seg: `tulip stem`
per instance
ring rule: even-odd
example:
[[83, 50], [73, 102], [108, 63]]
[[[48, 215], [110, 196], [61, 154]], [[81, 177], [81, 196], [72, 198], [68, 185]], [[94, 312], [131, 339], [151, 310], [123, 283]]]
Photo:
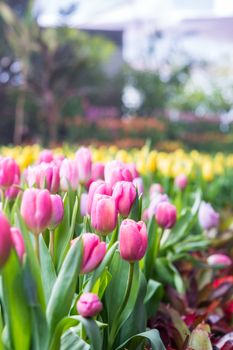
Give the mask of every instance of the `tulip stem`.
[[155, 262], [156, 259], [158, 255], [160, 247], [160, 244], [164, 231], [159, 229], [158, 228], [157, 232], [155, 244], [154, 257], [153, 261]]
[[128, 276], [125, 293], [123, 299], [123, 301], [117, 313], [116, 312], [115, 322], [113, 322], [113, 324], [109, 337], [109, 345], [108, 349], [111, 350], [113, 346], [115, 338], [118, 332], [119, 322], [120, 317], [126, 306], [127, 305], [130, 294], [133, 281], [134, 267], [134, 262], [130, 262], [130, 264]]
[[36, 255], [38, 259], [39, 265], [40, 263], [40, 255], [39, 240], [39, 234], [35, 234], [35, 247]]
[[48, 231], [50, 232], [50, 236], [49, 247], [50, 254], [53, 260], [54, 252], [54, 231], [52, 230]]

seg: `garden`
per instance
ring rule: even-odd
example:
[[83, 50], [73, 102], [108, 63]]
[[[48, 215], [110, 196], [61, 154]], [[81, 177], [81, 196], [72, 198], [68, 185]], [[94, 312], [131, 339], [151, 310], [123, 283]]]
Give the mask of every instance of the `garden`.
[[2, 349], [107, 349], [153, 349], [157, 350], [188, 349], [198, 350], [221, 349], [232, 349], [233, 278], [232, 273], [232, 204], [233, 193], [231, 182], [233, 171], [233, 158], [219, 153], [215, 157], [197, 152], [184, 153], [181, 149], [173, 153], [158, 152], [146, 146], [128, 151], [115, 147], [89, 148], [81, 147], [77, 151], [69, 147], [46, 150], [36, 145], [27, 147], [1, 148], [0, 179], [2, 206], [0, 217], [1, 297], [1, 334], [0, 343]]
[[[233, 100], [232, 41], [233, 7], [227, 7], [227, 20], [223, 14], [227, 1], [202, 2], [168, 1], [133, 0], [129, 2], [96, 0], [89, 2], [82, 1], [2, 0], [0, 4], [0, 94], [1, 105], [0, 126], [0, 350], [233, 350], [233, 155], [232, 110]], [[216, 15], [220, 8], [221, 16]]]

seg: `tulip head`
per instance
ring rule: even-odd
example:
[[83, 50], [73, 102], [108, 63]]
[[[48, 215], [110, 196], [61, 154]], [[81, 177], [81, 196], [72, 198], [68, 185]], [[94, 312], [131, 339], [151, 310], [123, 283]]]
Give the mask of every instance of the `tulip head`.
[[215, 266], [218, 267], [218, 266], [225, 267], [231, 266], [232, 262], [232, 261], [227, 255], [223, 254], [213, 254], [208, 257], [207, 260], [208, 265], [215, 267]]
[[206, 230], [210, 230], [210, 229], [218, 227], [219, 221], [219, 215], [213, 208], [210, 203], [202, 202], [200, 206], [198, 216], [201, 227]]
[[90, 216], [94, 195], [96, 194], [100, 194], [109, 195], [109, 197], [112, 193], [112, 190], [110, 185], [101, 180], [96, 181], [92, 182], [89, 188], [88, 194], [87, 205], [87, 212]]
[[76, 153], [75, 159], [78, 170], [79, 178], [80, 183], [85, 185], [86, 184], [88, 183], [91, 178], [92, 168], [92, 157], [91, 153], [89, 149], [84, 147], [81, 147]]
[[54, 160], [54, 156], [52, 151], [47, 149], [43, 150], [39, 155], [39, 163], [49, 163], [53, 161]]
[[92, 181], [94, 181], [101, 179], [104, 180], [104, 173], [105, 165], [102, 163], [99, 162], [92, 164], [92, 177], [91, 175]]
[[77, 166], [76, 161], [68, 159], [64, 159], [61, 164], [60, 169], [60, 181], [61, 189], [64, 191], [68, 191], [69, 189], [70, 186], [72, 190], [76, 190], [78, 186], [79, 182], [79, 177], [78, 170]]
[[117, 224], [117, 214], [118, 214], [115, 201], [112, 197], [107, 195], [95, 194], [94, 197], [92, 205], [91, 214], [91, 224], [93, 228], [97, 230], [100, 234], [105, 235], [113, 231]]
[[105, 181], [113, 187], [118, 181], [132, 181], [133, 179], [131, 172], [124, 164], [118, 161], [109, 161], [105, 166]]
[[[88, 273], [94, 270], [100, 264], [104, 257], [106, 253], [106, 244], [105, 242], [101, 242], [99, 237], [95, 234], [91, 233], [83, 233], [81, 237], [83, 244], [83, 256], [82, 260], [81, 273], [84, 274]], [[73, 244], [78, 240], [81, 238], [79, 237], [78, 237], [70, 242]]]
[[142, 221], [136, 222], [130, 219], [125, 219], [127, 220], [123, 220], [121, 226], [120, 225], [119, 242], [120, 254], [123, 259], [132, 262], [142, 259], [146, 252], [147, 247], [148, 243], [147, 232], [145, 223]]
[[6, 189], [12, 186], [16, 180], [17, 178], [19, 182], [20, 174], [20, 172], [19, 167], [15, 161], [15, 160], [9, 157], [2, 157], [4, 158], [0, 158], [0, 188]]
[[82, 294], [77, 303], [77, 310], [80, 315], [86, 318], [95, 316], [102, 310], [103, 306], [97, 295], [93, 293], [85, 293], [83, 294]]
[[14, 247], [19, 258], [22, 263], [23, 260], [23, 256], [25, 252], [25, 246], [23, 238], [21, 231], [17, 228], [16, 227], [12, 227], [11, 230], [11, 236], [13, 244]]
[[175, 179], [175, 186], [182, 191], [183, 190], [185, 189], [188, 184], [188, 179], [186, 175], [185, 174], [182, 174], [178, 175]]
[[115, 199], [116, 203], [117, 209], [119, 212], [123, 217], [127, 217], [128, 216], [136, 198], [137, 192], [136, 194], [136, 189], [133, 183], [131, 182], [124, 181], [120, 181], [115, 184], [113, 191], [112, 197]]
[[63, 201], [60, 195], [50, 195], [51, 201], [52, 210], [50, 211], [52, 212], [49, 224], [49, 229], [53, 230], [56, 227], [60, 224], [63, 219], [64, 213], [64, 206]]
[[176, 207], [168, 202], [163, 202], [158, 205], [155, 216], [156, 218], [156, 220], [159, 226], [165, 229], [169, 229], [173, 227], [174, 226], [176, 222], [177, 214]]
[[159, 194], [163, 194], [164, 192], [164, 190], [161, 184], [157, 183], [153, 183], [155, 184], [152, 184], [149, 191], [150, 195], [150, 197], [151, 201], [154, 197], [155, 196], [157, 196]]
[[52, 214], [52, 203], [50, 194], [48, 190], [41, 190], [32, 188], [34, 189], [28, 189], [23, 193], [21, 207], [21, 214], [25, 222], [28, 227], [33, 233], [38, 234], [43, 231], [49, 226]]
[[10, 254], [11, 249], [13, 244], [12, 239], [10, 227], [10, 225], [7, 219], [4, 214], [0, 211], [0, 268], [2, 268], [6, 262]]
[[169, 198], [168, 198], [167, 194], [159, 194], [161, 193], [154, 195], [153, 199], [152, 199], [148, 208], [148, 213], [147, 211], [148, 217], [149, 219], [153, 217], [156, 213], [158, 205], [163, 202], [169, 202]]

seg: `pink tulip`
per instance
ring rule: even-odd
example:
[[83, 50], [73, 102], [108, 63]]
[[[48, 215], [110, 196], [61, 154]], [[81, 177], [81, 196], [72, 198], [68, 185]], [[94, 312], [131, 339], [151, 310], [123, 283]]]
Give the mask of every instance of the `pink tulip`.
[[9, 157], [5, 157], [0, 159], [0, 187], [4, 189], [6, 189], [12, 186], [13, 185], [16, 178], [20, 179], [20, 172], [19, 167], [15, 161], [15, 160]]
[[209, 230], [213, 228], [217, 228], [219, 224], [219, 220], [220, 218], [219, 213], [215, 211], [211, 204], [203, 201], [200, 206], [199, 210], [198, 215], [199, 222], [202, 228], [206, 230]]
[[26, 176], [29, 187], [31, 187], [35, 186], [42, 189], [47, 188], [50, 192], [54, 193], [58, 192], [60, 183], [60, 179], [59, 170], [58, 166], [53, 164], [54, 163], [41, 163], [41, 164], [31, 167], [28, 168], [28, 171]]
[[88, 194], [87, 205], [87, 212], [90, 216], [94, 195], [97, 194], [101, 194], [110, 195], [112, 194], [112, 190], [110, 185], [106, 184], [105, 182], [101, 180], [97, 180], [97, 181], [92, 182], [89, 188]]
[[45, 162], [43, 163], [49, 163], [53, 161], [54, 160], [54, 156], [52, 151], [50, 150], [45, 149], [45, 150], [42, 151], [39, 156], [39, 163]]
[[14, 247], [19, 258], [22, 263], [23, 260], [23, 256], [25, 252], [25, 247], [23, 237], [21, 232], [18, 228], [14, 227], [13, 227], [9, 230], [11, 230], [11, 236], [13, 244]]
[[[82, 262], [81, 273], [86, 274], [94, 270], [100, 264], [104, 257], [106, 253], [106, 244], [105, 242], [101, 242], [99, 237], [95, 234], [91, 233], [85, 233], [81, 236], [83, 243], [83, 255]], [[78, 237], [70, 242], [73, 244], [78, 240], [81, 238], [79, 237]]]
[[92, 166], [92, 158], [91, 153], [89, 149], [84, 147], [81, 147], [76, 153], [76, 154], [75, 158], [78, 170], [79, 178], [80, 183], [85, 185], [86, 184], [88, 183], [91, 178]]
[[95, 316], [102, 310], [103, 306], [97, 295], [93, 293], [86, 293], [82, 294], [77, 303], [77, 310], [80, 315], [84, 317], [91, 317]]
[[183, 190], [185, 189], [188, 183], [188, 179], [186, 175], [185, 174], [182, 174], [178, 175], [175, 179], [175, 185], [178, 189]]
[[95, 229], [102, 234], [105, 235], [113, 231], [116, 226], [117, 222], [117, 210], [115, 201], [112, 197], [107, 195], [95, 194], [94, 199], [92, 204], [91, 215], [91, 223], [94, 229]]
[[126, 167], [131, 173], [133, 179], [137, 178], [139, 177], [139, 173], [136, 168], [136, 165], [134, 163], [130, 163], [126, 165]]
[[158, 225], [162, 227], [162, 228], [169, 229], [171, 228], [175, 225], [176, 221], [176, 217], [177, 215], [176, 211], [176, 207], [171, 204], [168, 202], [163, 202], [159, 204], [156, 211], [156, 215], [155, 215]]
[[153, 183], [155, 184], [152, 184], [149, 191], [150, 195], [150, 199], [152, 200], [153, 199], [155, 195], [159, 194], [163, 194], [164, 192], [164, 190], [161, 184], [157, 183]]
[[97, 163], [92, 164], [92, 175], [91, 177], [92, 181], [96, 181], [96, 180], [100, 179], [104, 180], [104, 173], [105, 165], [102, 163], [99, 162]]
[[144, 254], [145, 255], [148, 243], [146, 226], [143, 221], [136, 222], [130, 219], [127, 219], [122, 221], [120, 228], [119, 244], [120, 254], [123, 259], [132, 262], [137, 261], [143, 258]]
[[150, 203], [149, 207], [148, 208], [148, 218], [150, 219], [156, 214], [157, 210], [159, 204], [163, 202], [169, 202], [169, 198], [168, 198], [167, 194], [162, 194], [158, 193], [155, 195], [154, 193], [154, 196]]
[[137, 192], [139, 196], [144, 193], [144, 188], [143, 179], [141, 177], [137, 177], [133, 179], [133, 183], [137, 190]]
[[31, 189], [27, 189], [24, 193], [22, 198], [21, 209], [21, 214], [25, 222], [31, 231], [38, 234], [46, 229], [49, 225], [51, 219], [52, 213], [52, 203], [49, 191], [47, 190]]
[[50, 230], [52, 230], [60, 224], [63, 219], [64, 213], [64, 205], [61, 196], [57, 195], [51, 195], [50, 198], [51, 198], [52, 212], [52, 213], [49, 224], [48, 226]]
[[11, 249], [13, 244], [11, 234], [10, 225], [7, 219], [3, 213], [1, 211], [0, 213], [0, 268], [2, 268], [6, 262], [10, 254]]
[[5, 196], [10, 200], [15, 199], [18, 195], [18, 194], [20, 191], [19, 187], [20, 183], [20, 179], [17, 173], [15, 176], [15, 178], [12, 185], [5, 191]]
[[68, 191], [70, 186], [72, 190], [76, 191], [79, 183], [79, 177], [77, 165], [75, 161], [74, 160], [64, 159], [62, 162], [60, 169], [60, 181], [61, 189], [64, 191]]
[[115, 183], [112, 196], [115, 199], [116, 203], [117, 209], [119, 212], [123, 217], [127, 217], [128, 216], [136, 198], [136, 189], [132, 182], [122, 181]]
[[231, 265], [232, 263], [232, 261], [227, 255], [223, 254], [213, 254], [208, 257], [207, 260], [208, 265], [212, 266], [216, 266], [220, 265], [224, 267], [227, 267]]
[[132, 175], [129, 169], [127, 169], [125, 165], [121, 162], [117, 161], [109, 161], [105, 166], [105, 181], [113, 187], [118, 181], [132, 181], [133, 179]]

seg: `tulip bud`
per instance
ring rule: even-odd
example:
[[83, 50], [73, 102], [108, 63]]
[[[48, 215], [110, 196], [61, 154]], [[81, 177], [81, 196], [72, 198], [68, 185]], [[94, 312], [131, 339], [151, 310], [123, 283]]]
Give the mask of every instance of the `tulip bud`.
[[136, 189], [132, 182], [122, 181], [116, 183], [114, 187], [112, 197], [115, 199], [116, 203], [117, 209], [119, 212], [123, 217], [127, 217], [129, 214], [134, 202], [136, 198]]
[[95, 316], [102, 310], [103, 306], [97, 295], [93, 293], [86, 293], [82, 294], [77, 303], [77, 310], [80, 315], [84, 317], [91, 317]]
[[100, 180], [92, 182], [89, 188], [88, 194], [87, 205], [87, 212], [90, 216], [91, 212], [92, 205], [93, 199], [95, 194], [101, 194], [110, 195], [112, 194], [112, 190], [110, 185], [106, 184], [104, 181]]
[[29, 167], [27, 172], [26, 177], [29, 187], [31, 187], [35, 186], [42, 189], [47, 188], [50, 192], [55, 193], [59, 190], [60, 181], [59, 170], [58, 166], [55, 165], [51, 163], [50, 164], [46, 163], [41, 163], [41, 164], [31, 167]]
[[103, 235], [107, 235], [109, 233], [113, 231], [116, 226], [117, 222], [117, 210], [115, 201], [112, 197], [107, 195], [95, 194], [94, 199], [92, 204], [91, 215], [91, 223], [94, 229], [95, 229]]
[[169, 198], [168, 198], [167, 194], [156, 194], [152, 200], [148, 208], [148, 212], [147, 212], [149, 220], [150, 219], [156, 214], [157, 210], [159, 204], [165, 202], [169, 202]]
[[147, 247], [148, 243], [146, 227], [145, 223], [142, 221], [136, 222], [130, 219], [127, 219], [122, 221], [120, 228], [119, 244], [120, 252], [121, 257], [125, 260], [132, 262], [142, 259], [145, 254]]
[[96, 181], [96, 180], [100, 179], [104, 180], [104, 173], [105, 165], [103, 163], [97, 162], [99, 163], [92, 164], [92, 177], [91, 175], [92, 181]]
[[52, 204], [50, 194], [48, 190], [31, 189], [27, 189], [24, 193], [22, 198], [21, 209], [21, 214], [25, 222], [30, 230], [36, 234], [38, 234], [46, 229], [49, 225], [51, 219], [52, 211]]
[[73, 160], [68, 159], [64, 159], [60, 167], [60, 181], [61, 189], [64, 191], [68, 191], [70, 185], [71, 189], [75, 191], [77, 189], [79, 182], [79, 177], [77, 165], [75, 161]]
[[219, 215], [213, 208], [210, 203], [202, 202], [200, 206], [198, 216], [201, 227], [206, 230], [209, 230], [213, 228], [218, 227], [219, 221]]
[[108, 162], [105, 167], [105, 181], [113, 187], [118, 181], [132, 181], [133, 179], [132, 175], [129, 169], [126, 168], [124, 164], [118, 161], [110, 161], [112, 162]]
[[45, 150], [42, 151], [39, 155], [39, 163], [45, 162], [43, 163], [49, 163], [53, 161], [54, 160], [54, 156], [52, 151], [50, 150], [45, 149]]
[[[104, 257], [106, 253], [106, 244], [105, 242], [101, 242], [99, 237], [95, 234], [91, 233], [85, 233], [81, 236], [83, 243], [83, 256], [82, 260], [81, 273], [85, 274], [90, 272], [94, 270], [100, 264]], [[77, 238], [71, 241], [71, 244], [74, 244], [81, 237], [77, 237]]]
[[169, 229], [173, 227], [175, 225], [176, 221], [176, 207], [174, 206], [168, 202], [162, 202], [164, 203], [160, 203], [157, 208], [156, 215], [155, 215], [158, 225], [165, 229]]
[[24, 252], [25, 254], [25, 247], [23, 238], [22, 234], [18, 228], [14, 227], [13, 227], [9, 230], [11, 230], [11, 236], [13, 244], [13, 245], [20, 260], [22, 263]]
[[11, 249], [13, 244], [12, 241], [11, 233], [10, 229], [10, 225], [7, 219], [3, 213], [1, 211], [0, 214], [0, 267], [1, 269], [6, 262], [10, 254]]
[[91, 178], [92, 164], [92, 158], [91, 153], [89, 149], [84, 147], [81, 147], [76, 153], [75, 159], [76, 161], [77, 169], [78, 167], [79, 180], [81, 184], [87, 184]]
[[9, 157], [5, 157], [0, 159], [0, 187], [4, 189], [6, 189], [13, 185], [15, 180], [20, 178], [20, 172], [19, 167], [15, 161], [15, 160]]
[[133, 183], [137, 190], [139, 197], [142, 193], [143, 195], [144, 190], [143, 179], [141, 177], [137, 177], [133, 179]]
[[178, 189], [183, 190], [185, 189], [188, 183], [188, 179], [186, 175], [185, 174], [182, 174], [178, 175], [175, 179], [175, 185]]
[[63, 219], [64, 213], [64, 205], [61, 196], [57, 195], [50, 195], [51, 200], [52, 212], [52, 213], [48, 227], [49, 227], [50, 230], [56, 229], [54, 228], [57, 227]]
[[232, 264], [232, 260], [226, 255], [222, 254], [213, 254], [208, 257], [207, 260], [208, 265], [213, 266], [218, 266], [227, 267], [231, 265]]

